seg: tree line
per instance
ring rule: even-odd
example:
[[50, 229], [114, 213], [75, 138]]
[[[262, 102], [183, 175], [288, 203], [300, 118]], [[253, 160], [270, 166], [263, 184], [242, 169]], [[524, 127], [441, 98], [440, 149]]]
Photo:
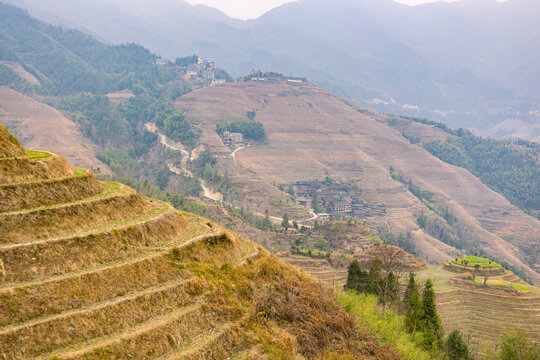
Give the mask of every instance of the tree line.
[[427, 143], [425, 147], [429, 152], [446, 162], [467, 169], [489, 187], [505, 196], [511, 203], [540, 219], [540, 166], [538, 162], [538, 153], [536, 148], [530, 148], [531, 144], [525, 144], [523, 149], [519, 149], [509, 140], [486, 139], [474, 136], [466, 136], [458, 138], [449, 138], [444, 141], [435, 141]]
[[241, 133], [246, 140], [261, 141], [266, 138], [266, 132], [263, 124], [259, 122], [251, 121], [232, 121], [230, 122], [222, 122], [216, 124], [216, 132], [220, 135], [227, 131], [235, 133]]

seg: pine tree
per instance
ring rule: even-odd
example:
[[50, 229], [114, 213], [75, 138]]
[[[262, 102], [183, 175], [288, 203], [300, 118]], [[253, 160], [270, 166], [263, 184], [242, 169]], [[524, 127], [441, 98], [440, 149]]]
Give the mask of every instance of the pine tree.
[[358, 262], [359, 261], [355, 259], [349, 266], [348, 268], [348, 272], [347, 281], [345, 285], [345, 289], [349, 289], [353, 290], [358, 291], [358, 286], [360, 278], [360, 272], [362, 271]]
[[358, 292], [365, 292], [368, 285], [368, 274], [366, 271], [362, 270], [356, 258], [350, 265], [348, 269], [348, 275], [346, 284], [344, 289], [350, 289], [354, 290]]
[[397, 279], [393, 272], [394, 271], [389, 271], [384, 281], [384, 288], [383, 292], [380, 296], [383, 307], [383, 314], [385, 308], [387, 304], [394, 304], [399, 299], [398, 292], [398, 284]]
[[453, 330], [448, 336], [446, 342], [446, 354], [449, 360], [468, 360], [471, 358], [469, 352], [468, 346], [463, 340], [461, 334], [458, 330]]
[[433, 284], [430, 278], [428, 279], [425, 284], [422, 296], [422, 308], [423, 312], [421, 320], [422, 324], [425, 328], [424, 332], [425, 336], [425, 343], [427, 348], [432, 348], [441, 347], [442, 343], [442, 329], [439, 316], [438, 316], [435, 299], [435, 293], [433, 289]]
[[289, 222], [289, 218], [287, 214], [286, 213], [283, 215], [283, 219], [281, 223], [281, 226], [285, 228], [285, 231], [287, 231], [290, 226]]
[[424, 329], [420, 320], [423, 316], [423, 312], [422, 303], [419, 292], [417, 284], [413, 273], [410, 273], [409, 278], [403, 299], [403, 302], [405, 310], [405, 320], [408, 331], [414, 334], [417, 330], [422, 332]]

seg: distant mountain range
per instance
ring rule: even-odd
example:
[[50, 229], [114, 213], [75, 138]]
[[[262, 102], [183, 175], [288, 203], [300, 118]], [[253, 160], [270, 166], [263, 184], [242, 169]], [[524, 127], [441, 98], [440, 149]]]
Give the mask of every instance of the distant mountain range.
[[484, 134], [495, 136], [519, 135], [535, 139], [540, 136], [540, 36], [540, 2], [533, 0], [512, 0], [502, 3], [491, 0], [467, 0], [451, 3], [441, 2], [412, 7], [389, 0], [304, 0], [284, 5], [269, 12], [258, 19], [245, 22], [231, 18], [216, 9], [201, 5], [193, 6], [181, 0], [150, 1], [104, 0], [87, 1], [77, 0], [2, 0], [26, 9], [34, 16], [54, 24], [80, 29], [110, 43], [136, 42], [169, 59], [193, 53], [212, 59], [235, 75], [241, 75], [254, 69], [269, 70], [306, 77], [325, 88], [386, 113], [403, 113], [445, 120], [452, 125], [478, 129]]

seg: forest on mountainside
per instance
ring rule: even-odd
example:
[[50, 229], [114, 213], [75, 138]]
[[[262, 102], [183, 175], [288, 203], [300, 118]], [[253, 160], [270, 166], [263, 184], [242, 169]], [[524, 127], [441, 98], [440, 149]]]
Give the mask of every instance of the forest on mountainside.
[[[143, 89], [157, 90], [159, 84], [171, 81], [175, 78], [173, 72], [154, 66], [156, 56], [142, 46], [131, 44], [113, 46], [105, 44], [84, 33], [74, 30], [67, 30], [44, 23], [32, 18], [24, 11], [9, 5], [0, 3], [0, 60], [18, 62], [27, 71], [38, 79], [42, 85], [35, 90], [48, 95], [66, 95], [86, 91], [101, 94], [124, 89], [129, 89], [137, 93]], [[18, 90], [29, 90], [27, 86], [21, 85], [18, 80], [12, 79]], [[3, 83], [9, 81], [4, 75], [5, 69], [1, 68]], [[6, 74], [12, 78], [14, 74]]]
[[458, 138], [448, 138], [444, 142], [438, 141], [429, 142], [424, 146], [429, 152], [446, 162], [466, 169], [476, 176], [485, 184], [493, 190], [502, 194], [512, 203], [540, 220], [540, 168], [538, 144], [530, 142], [519, 142], [523, 145], [515, 145], [509, 140], [488, 139], [475, 136], [465, 136]]

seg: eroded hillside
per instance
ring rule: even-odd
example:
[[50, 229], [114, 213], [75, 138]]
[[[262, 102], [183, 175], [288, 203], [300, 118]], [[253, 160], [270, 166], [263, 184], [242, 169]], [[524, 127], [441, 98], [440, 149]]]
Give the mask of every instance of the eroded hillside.
[[[203, 89], [179, 98], [175, 105], [185, 111], [193, 125], [203, 131], [201, 143], [207, 145], [211, 151], [221, 156], [219, 165], [235, 184], [242, 187], [245, 201], [255, 208], [264, 208], [264, 202], [272, 201], [272, 193], [277, 191], [275, 184], [284, 184], [327, 177], [357, 181], [367, 201], [384, 204], [387, 209], [386, 216], [379, 222], [395, 234], [411, 232], [415, 249], [432, 262], [441, 262], [457, 255], [457, 250], [427, 234], [416, 224], [416, 217], [421, 213], [430, 213], [430, 209], [407, 189], [406, 185], [393, 179], [389, 171], [390, 166], [403, 178], [422, 189], [434, 193], [434, 201], [439, 208], [447, 208], [455, 214], [464, 227], [473, 234], [474, 241], [491, 255], [521, 268], [536, 281], [540, 280], [537, 270], [540, 262], [536, 252], [531, 253], [540, 240], [540, 222], [510, 204], [506, 198], [488, 188], [466, 170], [445, 163], [431, 155], [419, 145], [413, 145], [397, 130], [386, 125], [387, 118], [370, 110], [347, 105], [335, 96], [308, 83], [252, 81]], [[246, 119], [246, 111], [256, 110], [256, 120], [264, 124], [268, 140], [266, 144], [259, 144], [237, 151], [234, 157], [222, 156], [231, 152], [215, 131], [218, 122]], [[437, 138], [445, 137], [434, 130], [426, 129], [427, 135]]]
[[255, 244], [208, 221], [188, 213], [180, 213], [167, 203], [142, 197], [126, 186], [112, 182], [98, 182], [88, 170], [72, 168], [61, 156], [45, 152], [25, 151], [0, 124], [0, 359], [10, 359], [251, 359], [328, 359], [398, 359], [392, 349], [379, 346], [375, 338], [357, 326], [353, 318], [337, 305], [328, 292], [294, 268], [284, 264]]

